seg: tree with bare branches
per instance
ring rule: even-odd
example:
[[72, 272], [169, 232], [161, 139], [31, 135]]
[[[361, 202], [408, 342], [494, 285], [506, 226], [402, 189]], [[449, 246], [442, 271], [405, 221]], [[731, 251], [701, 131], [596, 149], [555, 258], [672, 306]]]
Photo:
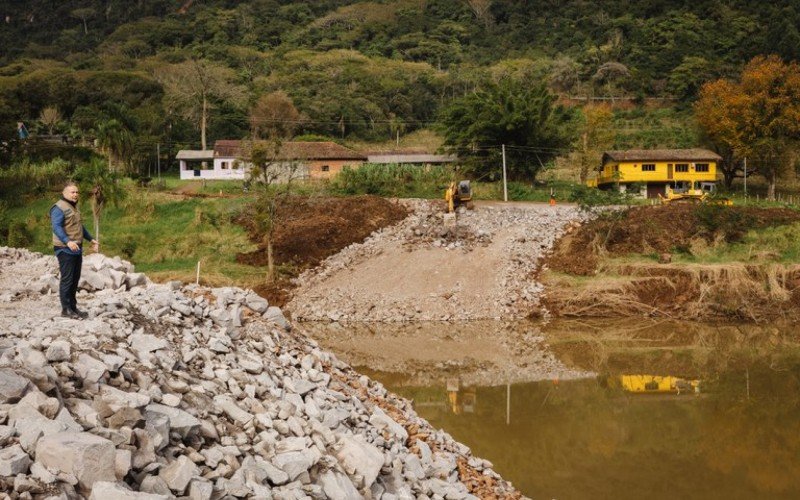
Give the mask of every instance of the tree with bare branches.
[[200, 131], [202, 149], [207, 150], [207, 131], [212, 111], [219, 102], [228, 102], [236, 106], [242, 106], [246, 99], [246, 92], [245, 88], [235, 83], [236, 75], [233, 70], [225, 66], [207, 60], [193, 59], [188, 61], [170, 66], [163, 69], [156, 74], [156, 78], [161, 82], [165, 90], [165, 100], [168, 108], [196, 123]]
[[39, 121], [48, 129], [48, 134], [53, 135], [54, 129], [62, 119], [62, 115], [56, 106], [48, 106], [42, 110], [39, 117]]
[[491, 25], [494, 21], [493, 17], [490, 11], [491, 5], [492, 4], [491, 0], [466, 0], [468, 5], [472, 10], [478, 20], [482, 22], [487, 27]]

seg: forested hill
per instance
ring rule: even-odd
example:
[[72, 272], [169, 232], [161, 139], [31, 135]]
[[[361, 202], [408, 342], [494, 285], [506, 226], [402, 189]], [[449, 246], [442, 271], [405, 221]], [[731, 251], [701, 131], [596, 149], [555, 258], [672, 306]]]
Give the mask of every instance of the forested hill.
[[737, 74], [746, 62], [758, 54], [776, 54], [785, 60], [800, 59], [800, 9], [796, 0], [776, 0], [769, 2], [706, 0], [528, 0], [410, 0], [357, 2], [345, 0], [290, 1], [284, 0], [2, 0], [0, 6], [0, 136], [13, 135], [13, 123], [22, 119], [42, 128], [47, 122], [42, 111], [51, 109], [51, 129], [75, 135], [97, 133], [98, 124], [114, 120], [138, 138], [160, 139], [168, 129], [174, 140], [197, 143], [196, 118], [180, 112], [180, 92], [170, 94], [169, 77], [162, 69], [201, 59], [223, 85], [210, 95], [212, 110], [208, 139], [242, 136], [248, 128], [247, 113], [260, 94], [284, 91], [307, 119], [301, 132], [338, 137], [387, 138], [395, 131], [410, 131], [433, 123], [440, 108], [454, 97], [473, 91], [482, 81], [509, 74], [547, 83], [553, 92], [568, 96], [668, 97], [689, 103], [703, 82]]
[[225, 1], [149, 0], [7, 0], [0, 3], [0, 12], [5, 20], [0, 41], [0, 55], [6, 63], [19, 56], [74, 61], [76, 54], [105, 54], [118, 52], [135, 56], [151, 55], [166, 48], [202, 47], [210, 51], [226, 46], [244, 46], [262, 51], [301, 48], [324, 50], [335, 48], [354, 49], [366, 55], [425, 62], [444, 68], [463, 63], [485, 64], [512, 57], [570, 57], [584, 76], [593, 74], [604, 61], [624, 63], [635, 75], [633, 86], [658, 94], [661, 80], [677, 70], [723, 73], [760, 53], [776, 53], [787, 59], [800, 59], [800, 8], [795, 0], [780, 0], [769, 2], [706, 0], [605, 0], [599, 3], [582, 0], [411, 0], [359, 2], [344, 0], [293, 1], [277, 0]]

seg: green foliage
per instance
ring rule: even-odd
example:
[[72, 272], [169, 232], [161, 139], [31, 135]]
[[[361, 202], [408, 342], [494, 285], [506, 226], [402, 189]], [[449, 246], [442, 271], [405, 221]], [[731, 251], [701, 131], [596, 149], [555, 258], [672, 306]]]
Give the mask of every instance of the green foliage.
[[630, 204], [632, 200], [631, 196], [626, 193], [620, 193], [614, 190], [603, 190], [579, 184], [572, 189], [568, 196], [568, 201], [578, 204], [581, 209], [586, 210], [592, 207], [597, 206], [619, 205]]
[[698, 221], [698, 225], [709, 235], [721, 235], [727, 242], [739, 241], [746, 233], [748, 229], [754, 225], [754, 218], [745, 211], [734, 207], [730, 207], [722, 205], [709, 203], [703, 203], [696, 208], [695, 215]]
[[357, 168], [346, 167], [331, 181], [330, 190], [333, 194], [342, 195], [354, 195], [367, 194], [390, 197], [404, 197], [437, 198], [443, 196], [444, 190], [452, 179], [453, 175], [453, 169], [446, 167], [422, 167], [410, 165], [384, 164], [365, 164]]
[[7, 234], [7, 246], [14, 247], [23, 248], [28, 246], [33, 243], [34, 238], [26, 223], [23, 221], [15, 220], [8, 225]]
[[31, 163], [27, 161], [4, 168], [0, 167], [0, 200], [10, 205], [16, 205], [24, 203], [26, 195], [40, 195], [50, 190], [60, 190], [61, 184], [67, 180], [73, 171], [73, 166], [66, 161], [59, 158], [45, 163]]
[[445, 109], [441, 118], [445, 132], [445, 144], [467, 160], [467, 165], [474, 174], [482, 178], [496, 179], [502, 175], [502, 154], [498, 146], [505, 143], [508, 173], [512, 178], [534, 180], [546, 162], [555, 157], [571, 141], [568, 129], [572, 115], [570, 111], [555, 104], [555, 96], [548, 91], [545, 85], [506, 78], [497, 83], [489, 82], [480, 90], [455, 101], [452, 105]]

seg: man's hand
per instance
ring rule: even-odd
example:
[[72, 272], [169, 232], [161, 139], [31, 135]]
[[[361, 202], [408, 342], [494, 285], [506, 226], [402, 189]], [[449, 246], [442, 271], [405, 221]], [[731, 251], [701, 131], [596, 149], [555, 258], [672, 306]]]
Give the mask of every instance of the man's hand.
[[69, 241], [67, 244], [68, 248], [73, 251], [76, 252], [80, 250], [80, 249], [79, 245], [75, 242], [73, 241]]
[[99, 240], [93, 240], [92, 243], [92, 248], [95, 253], [99, 252], [99, 244], [100, 246]]

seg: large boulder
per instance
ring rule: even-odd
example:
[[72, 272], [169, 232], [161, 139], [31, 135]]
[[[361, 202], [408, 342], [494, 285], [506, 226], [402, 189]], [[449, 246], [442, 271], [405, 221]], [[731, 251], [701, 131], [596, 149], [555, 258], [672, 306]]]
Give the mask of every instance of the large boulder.
[[77, 480], [80, 486], [87, 490], [91, 489], [95, 482], [102, 481], [116, 481], [115, 470], [116, 452], [114, 444], [108, 440], [86, 432], [63, 432], [41, 438], [38, 442], [36, 448], [36, 461], [51, 470], [55, 470], [74, 476]]

